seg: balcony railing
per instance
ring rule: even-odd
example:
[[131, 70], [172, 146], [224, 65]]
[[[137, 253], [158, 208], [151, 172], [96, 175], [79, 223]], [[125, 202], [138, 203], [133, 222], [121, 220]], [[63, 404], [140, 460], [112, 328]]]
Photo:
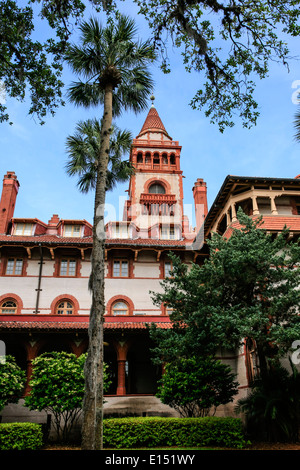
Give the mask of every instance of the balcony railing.
[[176, 203], [176, 199], [174, 194], [164, 194], [146, 193], [142, 193], [140, 196], [140, 203], [143, 204], [147, 203], [154, 204], [167, 204], [172, 205]]

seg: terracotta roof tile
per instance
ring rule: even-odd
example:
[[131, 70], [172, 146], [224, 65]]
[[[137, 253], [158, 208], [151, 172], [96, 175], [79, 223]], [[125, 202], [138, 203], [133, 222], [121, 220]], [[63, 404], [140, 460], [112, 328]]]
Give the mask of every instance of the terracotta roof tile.
[[[295, 215], [293, 216], [283, 216], [275, 215], [269, 216], [267, 215], [263, 217], [261, 228], [265, 230], [274, 231], [282, 231], [285, 226], [292, 232], [295, 231], [297, 232], [300, 231], [300, 216]], [[242, 226], [237, 222], [233, 222], [228, 228], [223, 235], [228, 239], [232, 233], [234, 228], [238, 229]], [[254, 215], [253, 218], [257, 218]]]
[[[21, 236], [11, 235], [0, 235], [0, 243], [14, 244], [21, 243], [35, 244], [42, 243], [49, 244], [66, 245], [79, 244], [92, 245], [93, 241], [92, 237], [61, 237], [54, 235]], [[149, 239], [139, 238], [137, 239], [106, 239], [106, 245], [126, 245], [159, 246], [184, 246], [188, 243], [192, 242], [188, 240], [171, 240]]]
[[[0, 330], [26, 330], [30, 329], [39, 330], [79, 330], [88, 330], [89, 322], [69, 322], [33, 321], [0, 321]], [[118, 329], [146, 329], [148, 324], [151, 323], [146, 321], [140, 322], [125, 322], [118, 321], [114, 322], [104, 322], [104, 329], [111, 329], [109, 330]], [[164, 321], [162, 322], [155, 322], [158, 328], [167, 329], [171, 327], [171, 323], [168, 321]]]
[[151, 107], [145, 121], [143, 126], [139, 134], [139, 136], [147, 131], [152, 130], [159, 130], [167, 134], [167, 132], [156, 109], [153, 107]]

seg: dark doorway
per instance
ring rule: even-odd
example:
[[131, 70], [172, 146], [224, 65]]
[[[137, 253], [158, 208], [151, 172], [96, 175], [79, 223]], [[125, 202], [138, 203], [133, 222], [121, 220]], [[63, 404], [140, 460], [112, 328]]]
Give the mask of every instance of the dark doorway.
[[131, 342], [133, 343], [128, 352], [127, 357], [126, 372], [127, 370], [127, 394], [155, 394], [157, 389], [157, 382], [161, 377], [161, 368], [153, 364], [150, 353], [150, 347], [153, 347], [148, 338], [138, 338]]

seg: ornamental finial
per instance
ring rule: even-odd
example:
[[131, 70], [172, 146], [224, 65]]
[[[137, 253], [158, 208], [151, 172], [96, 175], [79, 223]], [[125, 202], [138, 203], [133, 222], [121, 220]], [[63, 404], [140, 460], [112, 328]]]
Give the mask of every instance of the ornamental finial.
[[154, 104], [155, 96], [152, 94], [150, 98], [150, 99], [152, 102], [151, 108], [152, 107], [154, 107]]

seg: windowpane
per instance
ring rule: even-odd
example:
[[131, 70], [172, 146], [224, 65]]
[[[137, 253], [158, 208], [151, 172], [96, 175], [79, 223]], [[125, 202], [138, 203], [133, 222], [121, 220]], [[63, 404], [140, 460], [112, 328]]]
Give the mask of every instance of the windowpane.
[[15, 301], [11, 300], [8, 300], [1, 303], [0, 312], [3, 314], [15, 314], [16, 312], [17, 306]]
[[21, 275], [22, 273], [23, 260], [21, 259], [16, 259], [15, 268], [15, 274], [17, 275]]
[[67, 275], [68, 263], [68, 261], [66, 260], [62, 260], [61, 263], [60, 275]]
[[22, 275], [23, 261], [23, 259], [21, 258], [9, 258], [7, 262], [6, 271], [6, 275]]
[[124, 277], [128, 277], [128, 262], [126, 261], [122, 261], [122, 269], [121, 276]]
[[64, 231], [64, 236], [69, 237], [79, 237], [80, 235], [80, 229], [81, 229], [80, 225], [66, 225]]
[[115, 237], [118, 238], [128, 238], [128, 230], [127, 226], [121, 225], [117, 225], [115, 228]]
[[169, 277], [171, 276], [172, 266], [171, 262], [165, 262], [165, 277]]
[[60, 269], [60, 275], [63, 276], [75, 276], [76, 272], [76, 260], [61, 260]]
[[161, 232], [161, 239], [171, 239], [171, 240], [175, 239], [175, 231], [174, 227], [162, 227]]
[[162, 185], [158, 183], [153, 183], [149, 188], [149, 193], [154, 194], [152, 193], [159, 194], [165, 194], [165, 189]]
[[23, 233], [23, 224], [17, 224], [15, 230], [15, 234], [18, 235], [22, 235]]
[[127, 315], [128, 311], [128, 307], [126, 303], [124, 302], [116, 302], [113, 306], [113, 315]]
[[80, 226], [74, 226], [73, 231], [73, 236], [79, 236], [80, 234]]
[[120, 275], [120, 261], [114, 261], [113, 270], [113, 276], [115, 277], [119, 277]]
[[161, 234], [161, 238], [164, 239], [168, 239], [168, 233], [167, 229], [163, 228], [162, 227]]
[[13, 274], [14, 268], [14, 259], [9, 259], [7, 263], [6, 275], [7, 274]]
[[16, 223], [15, 234], [18, 235], [24, 235], [28, 236], [32, 234], [32, 230], [33, 224], [18, 223], [17, 225]]
[[113, 265], [113, 277], [128, 277], [129, 275], [129, 268], [128, 261], [126, 260], [114, 260]]
[[72, 236], [72, 226], [65, 226], [65, 236]]
[[27, 235], [31, 235], [32, 225], [33, 224], [25, 224], [24, 229], [24, 233], [22, 234]]
[[76, 261], [74, 260], [70, 260], [69, 263], [69, 270], [68, 275], [71, 276], [75, 276], [76, 268]]
[[73, 314], [73, 304], [70, 302], [66, 300], [59, 303], [56, 310], [56, 313], [60, 315], [69, 314], [69, 315]]

